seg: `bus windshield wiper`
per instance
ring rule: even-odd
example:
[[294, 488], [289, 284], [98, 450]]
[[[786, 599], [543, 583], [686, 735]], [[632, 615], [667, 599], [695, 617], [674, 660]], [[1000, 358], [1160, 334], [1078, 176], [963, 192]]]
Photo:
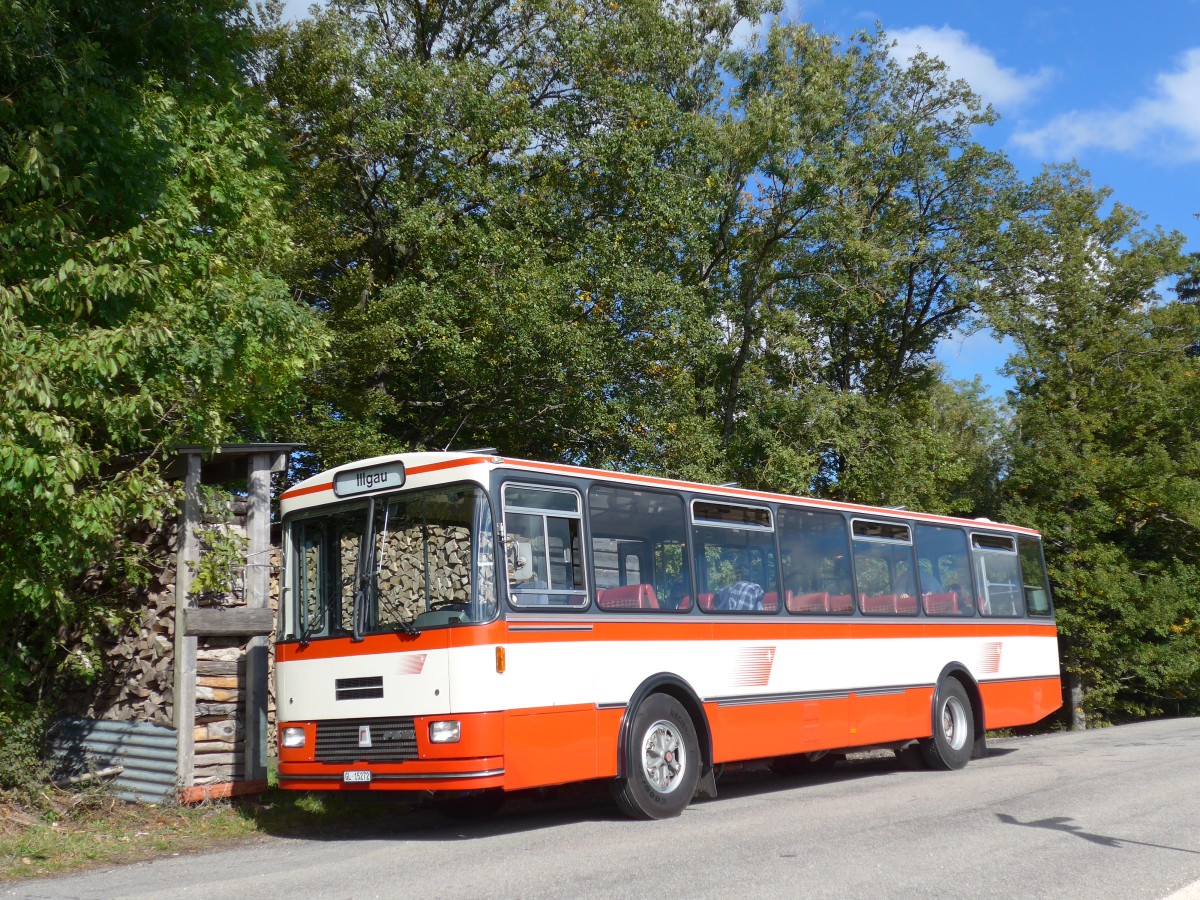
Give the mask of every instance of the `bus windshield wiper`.
[[418, 636], [423, 632], [420, 628], [409, 622], [399, 619], [393, 626], [394, 631], [403, 633], [412, 636]]

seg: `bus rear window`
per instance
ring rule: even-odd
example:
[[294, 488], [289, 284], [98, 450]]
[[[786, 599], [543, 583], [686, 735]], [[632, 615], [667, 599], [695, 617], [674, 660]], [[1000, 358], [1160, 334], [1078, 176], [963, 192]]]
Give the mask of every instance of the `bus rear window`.
[[1018, 541], [1018, 551], [1020, 559], [1024, 597], [1027, 612], [1031, 616], [1049, 616], [1052, 612], [1047, 574], [1043, 561], [1040, 542], [1036, 539], [1021, 537]]

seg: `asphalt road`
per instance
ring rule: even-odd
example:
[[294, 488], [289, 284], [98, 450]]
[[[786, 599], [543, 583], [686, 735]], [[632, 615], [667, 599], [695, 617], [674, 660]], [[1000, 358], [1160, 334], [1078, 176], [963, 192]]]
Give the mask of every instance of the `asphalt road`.
[[173, 858], [74, 876], [5, 885], [3, 896], [37, 898], [239, 898], [640, 897], [893, 897], [1200, 898], [1200, 719], [1162, 721], [1088, 732], [992, 741], [989, 756], [958, 772], [938, 773], [915, 769], [892, 757], [851, 761], [829, 773], [783, 779], [756, 767], [725, 775], [716, 801], [697, 801], [677, 820], [638, 823], [621, 818], [593, 789], [575, 789], [550, 802], [521, 798], [487, 824], [451, 825], [431, 811], [398, 807], [396, 827], [369, 834], [331, 834], [318, 839], [270, 838], [215, 854]]

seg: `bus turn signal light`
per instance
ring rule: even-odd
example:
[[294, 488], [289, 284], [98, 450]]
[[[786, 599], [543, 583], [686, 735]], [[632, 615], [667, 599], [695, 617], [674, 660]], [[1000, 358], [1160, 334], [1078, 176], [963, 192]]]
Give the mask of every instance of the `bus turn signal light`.
[[503, 647], [497, 646], [495, 653], [496, 669], [497, 673], [504, 674], [506, 667], [505, 650]]

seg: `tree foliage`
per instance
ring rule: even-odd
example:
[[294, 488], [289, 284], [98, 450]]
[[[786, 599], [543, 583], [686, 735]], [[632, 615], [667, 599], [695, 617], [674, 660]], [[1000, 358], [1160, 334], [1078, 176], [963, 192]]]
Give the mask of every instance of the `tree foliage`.
[[718, 334], [697, 381], [698, 408], [719, 430], [726, 473], [748, 483], [769, 483], [795, 491], [884, 503], [916, 501], [940, 510], [960, 505], [938, 488], [937, 467], [951, 446], [937, 435], [929, 393], [940, 377], [932, 358], [937, 344], [957, 329], [969, 327], [978, 311], [978, 286], [996, 265], [996, 238], [1009, 218], [1015, 176], [1008, 160], [978, 143], [973, 132], [995, 120], [965, 83], [950, 80], [942, 63], [921, 55], [905, 66], [892, 58], [884, 34], [860, 34], [845, 45], [804, 27], [775, 27], [763, 45], [726, 57], [734, 88], [721, 118], [722, 152], [710, 177], [722, 184], [721, 205], [710, 221], [709, 242], [691, 270]]
[[298, 175], [293, 209], [304, 250], [293, 278], [306, 297], [324, 312], [336, 338], [331, 365], [310, 383], [304, 436], [326, 463], [388, 449], [503, 444], [505, 451], [618, 462], [631, 454], [629, 441], [666, 388], [694, 299], [672, 271], [698, 227], [706, 198], [693, 161], [705, 122], [699, 114], [716, 88], [715, 57], [747, 3], [572, 2], [538, 1], [450, 4], [337, 2], [298, 25], [277, 27], [264, 55], [263, 83], [290, 141]]
[[1023, 248], [1022, 263], [996, 282], [998, 303], [992, 310], [993, 322], [1016, 341], [1018, 350], [1007, 366], [1017, 382], [1013, 398], [1015, 435], [1009, 472], [1003, 482], [1007, 517], [1039, 527], [1045, 535], [1068, 671], [1087, 692], [1086, 712], [1100, 720], [1197, 709], [1200, 687], [1200, 395], [1196, 388], [1197, 361], [1184, 352], [1200, 331], [1200, 312], [1193, 303], [1163, 301], [1155, 286], [1185, 269], [1181, 235], [1140, 230], [1138, 216], [1089, 185], [1081, 172], [1050, 171], [1031, 186], [1038, 208], [1009, 232], [1008, 238]]
[[172, 501], [157, 466], [166, 449], [180, 443], [215, 443], [237, 433], [261, 435], [287, 410], [296, 378], [313, 363], [321, 341], [312, 318], [292, 301], [279, 275], [289, 242], [277, 213], [280, 179], [265, 121], [241, 85], [249, 36], [244, 10], [235, 0], [157, 3], [148, 7], [91, 0], [18, 0], [0, 12], [0, 241], [0, 623], [0, 694], [10, 695], [53, 673], [61, 632], [103, 611], [75, 588], [88, 567], [104, 566], [114, 582], [134, 576], [129, 549], [119, 538], [128, 522], [161, 516]]

